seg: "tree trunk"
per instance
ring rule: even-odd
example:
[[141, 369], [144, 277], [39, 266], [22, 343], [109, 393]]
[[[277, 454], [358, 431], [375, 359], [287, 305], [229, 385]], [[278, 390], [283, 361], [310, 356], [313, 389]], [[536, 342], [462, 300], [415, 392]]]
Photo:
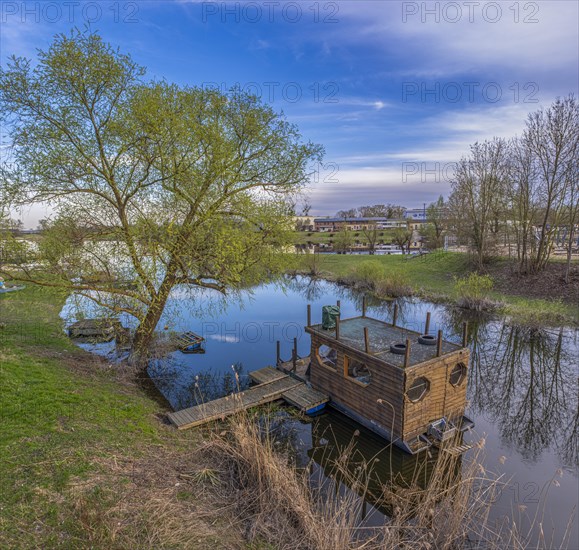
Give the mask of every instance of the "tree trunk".
[[174, 276], [168, 274], [163, 281], [152, 303], [137, 329], [133, 340], [132, 353], [135, 363], [139, 364], [142, 368], [146, 368], [147, 362], [151, 355], [151, 348], [154, 341], [155, 330], [160, 319], [164, 311], [167, 300], [172, 289], [175, 284]]
[[571, 265], [572, 252], [574, 233], [574, 219], [570, 227], [569, 239], [567, 251], [567, 258], [565, 276], [565, 283], [569, 285]]

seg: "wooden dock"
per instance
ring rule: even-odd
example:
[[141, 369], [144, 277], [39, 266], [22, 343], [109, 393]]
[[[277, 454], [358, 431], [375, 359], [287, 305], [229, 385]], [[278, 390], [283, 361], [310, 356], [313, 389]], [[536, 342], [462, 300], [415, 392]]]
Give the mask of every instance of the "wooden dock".
[[303, 412], [316, 411], [324, 406], [329, 400], [328, 396], [314, 390], [301, 381], [283, 373], [272, 367], [266, 367], [257, 371], [251, 372], [250, 376], [258, 385], [242, 392], [237, 393], [199, 405], [168, 414], [169, 421], [179, 429], [188, 429], [215, 420], [220, 420], [244, 410], [278, 400], [283, 399]]

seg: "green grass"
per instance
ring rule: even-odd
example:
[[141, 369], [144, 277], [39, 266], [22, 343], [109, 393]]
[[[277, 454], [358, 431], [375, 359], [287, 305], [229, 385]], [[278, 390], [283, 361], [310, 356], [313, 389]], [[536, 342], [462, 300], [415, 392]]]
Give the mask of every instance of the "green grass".
[[[471, 271], [466, 254], [447, 252], [438, 252], [421, 256], [391, 255], [376, 255], [372, 257], [365, 255], [336, 255], [330, 254], [310, 255], [296, 255], [296, 269], [308, 272], [314, 260], [322, 276], [330, 280], [340, 280], [355, 272], [356, 267], [362, 262], [372, 261], [381, 265], [386, 276], [392, 274], [401, 277], [412, 289], [414, 294], [429, 300], [453, 303], [459, 298], [455, 284], [455, 278], [465, 276]], [[570, 304], [557, 300], [524, 297], [492, 291], [489, 298], [504, 304], [502, 312], [512, 317], [514, 321], [525, 324], [579, 324], [579, 312], [576, 304]]]
[[[150, 459], [152, 450], [164, 449], [168, 452], [180, 450], [189, 455], [199, 441], [198, 432], [179, 432], [162, 424], [154, 415], [160, 412], [160, 405], [128, 377], [126, 382], [114, 368], [108, 368], [101, 362], [98, 367], [92, 356], [73, 345], [64, 334], [58, 314], [66, 297], [47, 289], [29, 287], [22, 291], [0, 296], [0, 488], [0, 548], [54, 548], [122, 547], [109, 540], [108, 526], [112, 510], [126, 494], [122, 489], [132, 482], [129, 475], [103, 471], [103, 464], [112, 457], [134, 460]], [[83, 493], [81, 509], [75, 504], [78, 490], [87, 481], [103, 475], [107, 479]], [[139, 521], [144, 522], [143, 537], [151, 537], [146, 500], [139, 511]], [[147, 547], [143, 541], [131, 539], [130, 547]], [[160, 528], [158, 536], [165, 536]]]
[[[311, 243], [316, 244], [330, 244], [330, 241], [334, 241], [339, 232], [295, 232], [294, 244], [298, 245]], [[388, 244], [391, 243], [394, 231], [393, 229], [378, 230], [377, 244], [381, 241]], [[360, 241], [360, 243], [366, 244], [367, 240], [363, 231], [352, 231], [352, 237], [354, 241]]]

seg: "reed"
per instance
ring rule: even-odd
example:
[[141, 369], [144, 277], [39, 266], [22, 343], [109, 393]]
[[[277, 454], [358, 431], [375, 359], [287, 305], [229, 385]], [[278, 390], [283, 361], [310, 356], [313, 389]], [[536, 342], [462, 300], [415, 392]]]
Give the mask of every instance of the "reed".
[[[291, 457], [291, 450], [270, 434], [268, 421], [258, 420], [248, 411], [231, 419], [226, 430], [213, 435], [204, 450], [213, 467], [221, 473], [220, 497], [232, 502], [237, 514], [236, 521], [241, 523], [249, 543], [264, 542], [274, 548], [334, 550], [357, 548], [375, 550], [388, 548], [429, 549], [482, 548], [486, 549], [553, 548], [552, 544], [541, 535], [542, 513], [537, 512], [533, 518], [522, 521], [516, 512], [501, 522], [491, 521], [489, 515], [493, 503], [508, 480], [484, 468], [484, 440], [480, 441], [468, 458], [461, 458], [442, 451], [433, 460], [433, 469], [426, 486], [418, 484], [422, 472], [417, 471], [413, 482], [403, 487], [394, 481], [382, 485], [378, 495], [370, 486], [373, 465], [372, 461], [358, 463], [356, 469], [350, 466], [356, 452], [354, 442], [339, 451], [329, 470], [333, 472], [330, 478], [316, 478], [314, 463], [300, 469], [296, 467]], [[375, 505], [392, 510], [380, 527], [369, 527], [363, 519], [363, 501], [369, 497]], [[574, 514], [572, 514], [569, 528], [563, 539], [568, 540]]]

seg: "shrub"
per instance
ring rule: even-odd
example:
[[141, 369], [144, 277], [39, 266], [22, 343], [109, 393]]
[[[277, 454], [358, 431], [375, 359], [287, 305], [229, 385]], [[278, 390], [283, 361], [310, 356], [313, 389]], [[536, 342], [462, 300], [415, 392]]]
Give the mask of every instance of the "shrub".
[[480, 311], [494, 309], [497, 305], [494, 301], [490, 300], [489, 296], [493, 288], [493, 279], [488, 275], [480, 275], [474, 272], [463, 278], [455, 278], [455, 289], [458, 295], [458, 305], [468, 309], [472, 309]]
[[375, 288], [376, 292], [380, 295], [394, 298], [399, 297], [412, 295], [413, 291], [411, 286], [407, 284], [405, 274], [395, 272], [393, 273], [389, 273], [381, 280], [376, 283]]
[[356, 265], [352, 271], [349, 278], [351, 282], [363, 288], [374, 290], [378, 282], [384, 278], [385, 274], [384, 268], [382, 264], [375, 260], [365, 260]]

